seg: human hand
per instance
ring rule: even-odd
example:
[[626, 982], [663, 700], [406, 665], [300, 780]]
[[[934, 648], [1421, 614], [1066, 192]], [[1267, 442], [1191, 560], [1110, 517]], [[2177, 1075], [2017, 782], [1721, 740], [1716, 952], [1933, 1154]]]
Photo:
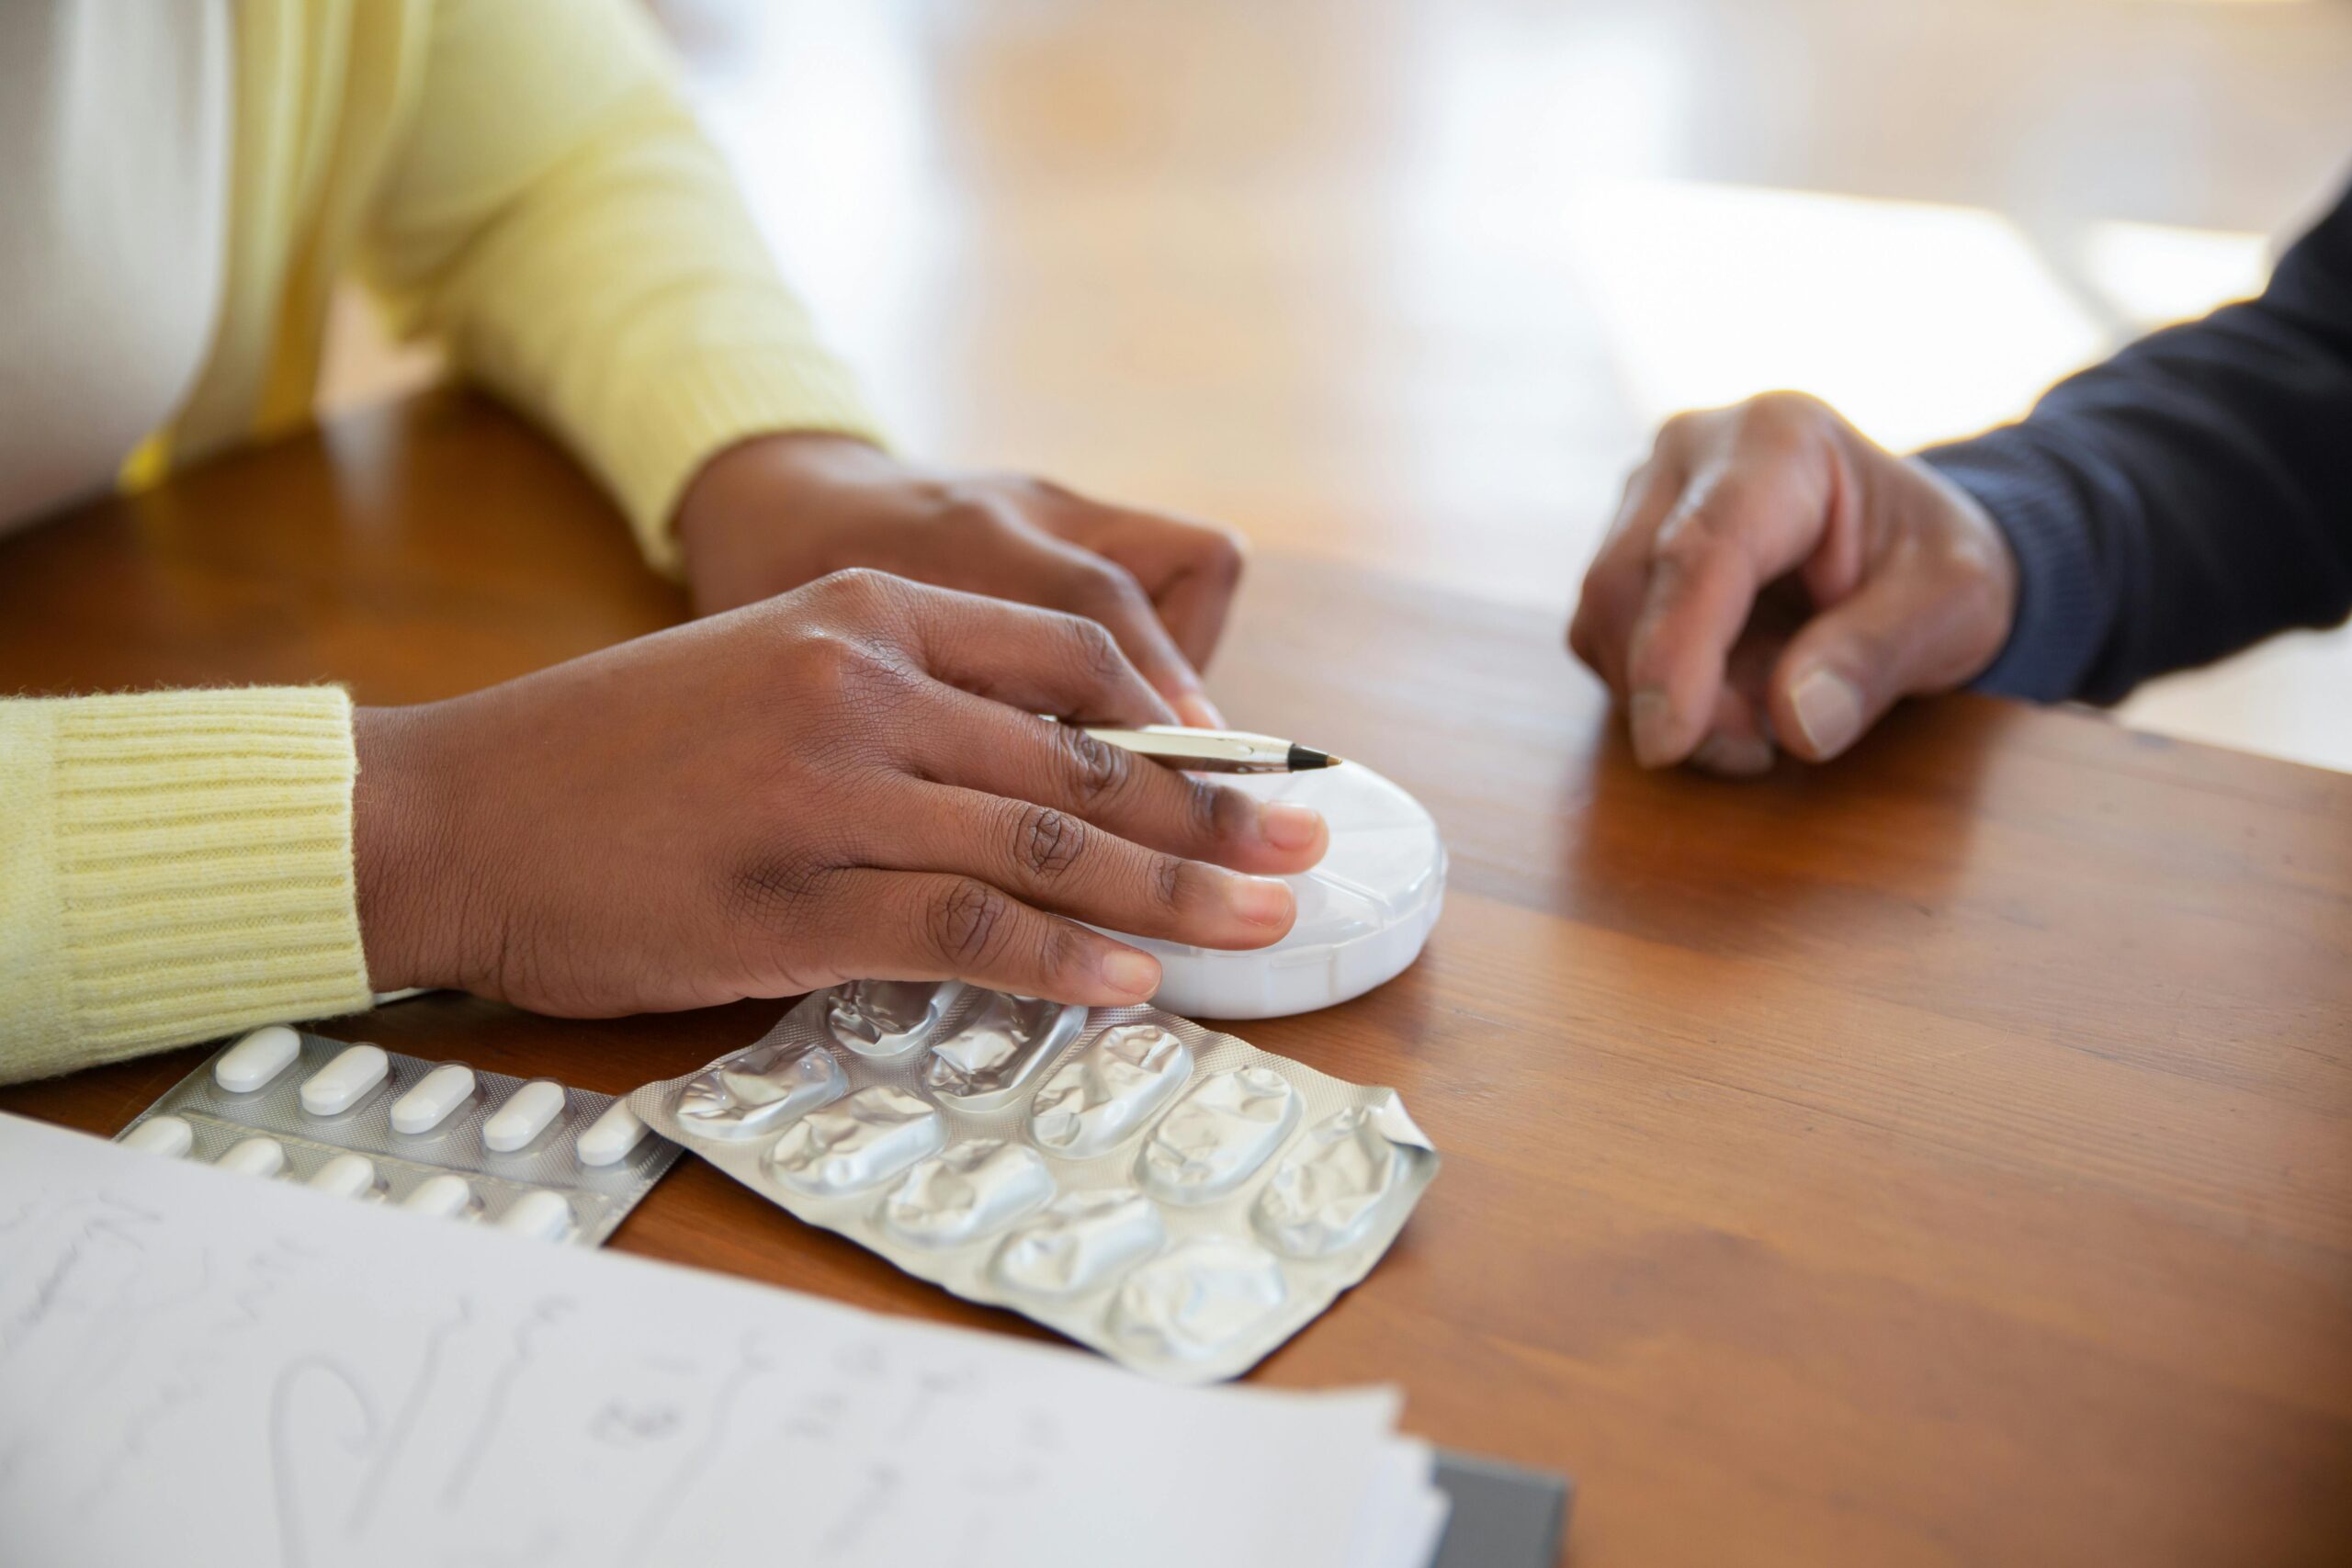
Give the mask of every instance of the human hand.
[[1215, 525], [1099, 503], [1046, 481], [1012, 474], [961, 473], [907, 463], [866, 443], [843, 436], [808, 434], [762, 437], [723, 451], [698, 473], [681, 501], [676, 525], [693, 601], [701, 615], [733, 608], [848, 568], [867, 567], [918, 581], [1083, 615], [1106, 626], [1135, 666], [1189, 725], [1222, 726], [1197, 675], [1216, 647], [1242, 570], [1242, 550], [1235, 534]]
[[1077, 921], [1219, 949], [1261, 947], [1283, 936], [1296, 914], [1291, 889], [1270, 874], [1300, 872], [1321, 856], [1327, 830], [1313, 811], [1193, 779], [1035, 715], [1136, 725], [1172, 716], [1098, 624], [859, 570], [440, 704], [358, 710], [355, 842], [362, 934], [373, 987], [456, 987], [556, 1015], [610, 1015], [796, 994], [850, 978], [963, 978], [1001, 990], [1092, 1005], [1134, 1004], [1158, 988], [1158, 963]]
[[1770, 393], [1725, 409], [1675, 416], [1661, 428], [1651, 457], [1630, 477], [1611, 532], [1587, 572], [1568, 645], [1625, 703], [1636, 758], [1646, 768], [1689, 761], [1716, 773], [1749, 775], [1770, 768], [1775, 745], [1816, 762], [1842, 753], [1902, 696], [1951, 690], [1982, 671], [2000, 651], [2015, 617], [2018, 570], [2007, 541], [1975, 500], [1928, 467], [1881, 449], [1825, 404], [1795, 393]]

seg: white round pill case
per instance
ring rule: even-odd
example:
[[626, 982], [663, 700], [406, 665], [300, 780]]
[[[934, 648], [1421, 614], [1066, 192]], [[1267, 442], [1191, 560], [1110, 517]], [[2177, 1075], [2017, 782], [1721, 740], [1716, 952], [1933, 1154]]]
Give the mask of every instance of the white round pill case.
[[1264, 800], [1295, 801], [1322, 812], [1330, 827], [1329, 849], [1319, 865], [1287, 879], [1298, 897], [1297, 921], [1280, 943], [1256, 951], [1222, 951], [1115, 933], [1161, 960], [1164, 978], [1152, 1005], [1187, 1017], [1237, 1020], [1287, 1016], [1347, 1001], [1397, 976], [1418, 957], [1442, 908], [1446, 853], [1430, 814], [1406, 790], [1366, 767], [1350, 761], [1329, 769], [1286, 774], [1239, 775], [1222, 781]]

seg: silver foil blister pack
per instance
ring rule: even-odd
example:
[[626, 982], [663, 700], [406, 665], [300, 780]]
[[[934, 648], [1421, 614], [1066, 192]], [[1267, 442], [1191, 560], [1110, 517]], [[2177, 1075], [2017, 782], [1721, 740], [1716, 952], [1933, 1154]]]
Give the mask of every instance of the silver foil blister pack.
[[549, 1239], [599, 1245], [677, 1157], [678, 1147], [648, 1129], [622, 1100], [541, 1079], [527, 1080], [269, 1026], [226, 1046], [173, 1087], [117, 1135], [117, 1141], [155, 1153], [304, 1184], [357, 1201], [382, 1202]]
[[961, 1297], [1013, 1309], [1136, 1369], [1176, 1382], [1205, 1382], [1242, 1373], [1364, 1277], [1395, 1238], [1437, 1168], [1437, 1156], [1392, 1089], [1354, 1086], [1150, 1007], [1090, 1010], [954, 984], [860, 981], [809, 996], [758, 1042], [693, 1074], [637, 1090], [629, 1101], [647, 1122], [803, 1220], [840, 1233]]

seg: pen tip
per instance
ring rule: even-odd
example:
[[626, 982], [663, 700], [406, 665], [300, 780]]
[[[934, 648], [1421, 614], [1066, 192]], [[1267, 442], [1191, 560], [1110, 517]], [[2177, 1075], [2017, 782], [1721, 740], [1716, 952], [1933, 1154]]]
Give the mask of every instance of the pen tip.
[[1293, 743], [1289, 750], [1286, 763], [1291, 771], [1306, 771], [1328, 768], [1339, 765], [1345, 760], [1339, 756]]

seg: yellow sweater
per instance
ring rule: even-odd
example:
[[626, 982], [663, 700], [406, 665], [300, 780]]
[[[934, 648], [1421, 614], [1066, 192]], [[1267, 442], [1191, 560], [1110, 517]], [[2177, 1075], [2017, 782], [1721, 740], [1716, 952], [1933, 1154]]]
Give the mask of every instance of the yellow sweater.
[[[788, 428], [873, 433], [848, 375], [818, 346], [803, 310], [777, 279], [721, 162], [683, 108], [660, 45], [631, 0], [239, 0], [228, 272], [212, 350], [185, 408], [128, 466], [130, 482], [308, 418], [331, 287], [356, 269], [406, 330], [437, 334], [459, 366], [560, 435], [607, 484], [656, 567], [675, 565], [668, 522], [684, 485], [708, 457], [747, 435]], [[334, 687], [0, 700], [0, 1081], [34, 1077], [274, 1021], [353, 1010], [368, 1005], [350, 856], [354, 760], [347, 695]]]

